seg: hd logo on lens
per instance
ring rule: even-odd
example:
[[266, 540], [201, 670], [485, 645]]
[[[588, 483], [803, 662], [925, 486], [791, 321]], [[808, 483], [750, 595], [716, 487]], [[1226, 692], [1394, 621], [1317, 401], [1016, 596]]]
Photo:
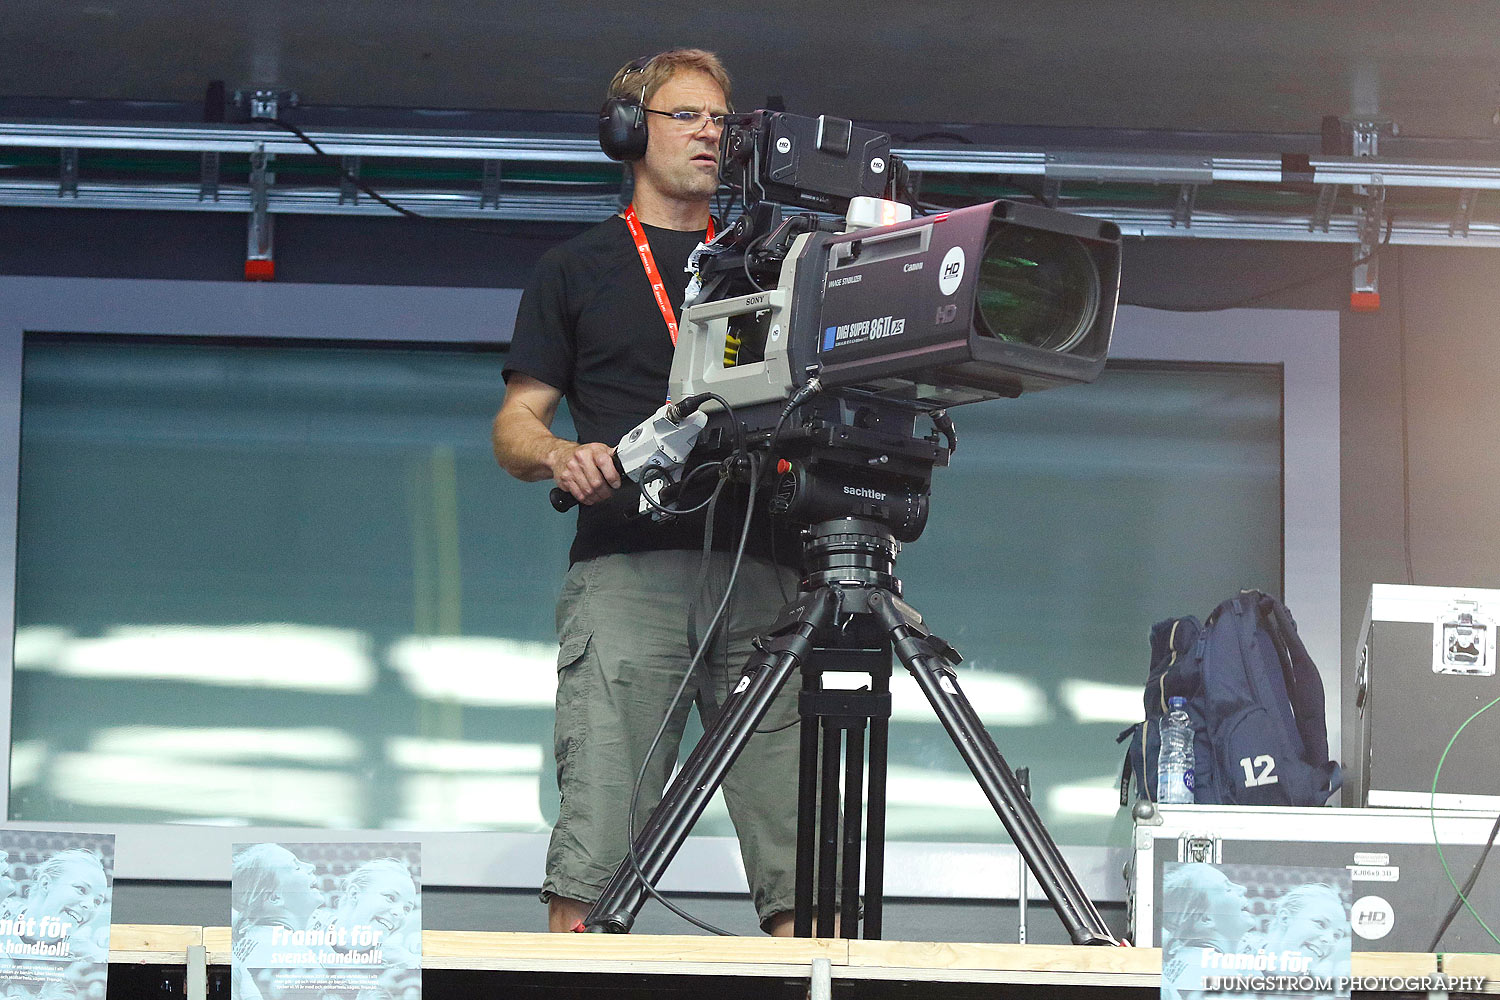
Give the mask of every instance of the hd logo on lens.
[[962, 246], [953, 246], [945, 255], [939, 269], [939, 288], [942, 295], [951, 296], [957, 291], [962, 280], [965, 267], [965, 255]]
[[838, 326], [826, 327], [821, 350], [826, 351], [838, 346], [875, 340], [904, 334], [905, 318], [886, 316]]

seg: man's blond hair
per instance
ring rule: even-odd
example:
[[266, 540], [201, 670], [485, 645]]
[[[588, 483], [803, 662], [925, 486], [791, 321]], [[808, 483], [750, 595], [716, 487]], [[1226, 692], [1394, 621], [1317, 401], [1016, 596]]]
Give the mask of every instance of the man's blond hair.
[[609, 86], [608, 97], [638, 100], [647, 105], [662, 86], [679, 71], [698, 71], [708, 74], [723, 92], [727, 107], [732, 108], [730, 75], [714, 52], [693, 48], [676, 48], [659, 53], [644, 61], [636, 60], [621, 67], [614, 76]]

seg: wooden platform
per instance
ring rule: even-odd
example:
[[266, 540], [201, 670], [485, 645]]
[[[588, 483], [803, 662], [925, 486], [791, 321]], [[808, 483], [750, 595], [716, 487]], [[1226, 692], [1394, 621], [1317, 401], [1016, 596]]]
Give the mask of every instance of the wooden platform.
[[[881, 995], [876, 984], [1009, 984], [1048, 993], [1050, 988], [1159, 990], [1161, 954], [1159, 949], [1098, 948], [1034, 945], [924, 943], [830, 939], [780, 939], [745, 937], [606, 935], [428, 931], [423, 934], [424, 970], [433, 970], [433, 987], [448, 973], [499, 974], [512, 985], [532, 975], [558, 985], [569, 975], [586, 977], [600, 996], [609, 995], [609, 982], [618, 980], [625, 996], [653, 981], [667, 994], [688, 988], [691, 980], [777, 980], [789, 983], [831, 984], [840, 995], [860, 995], [859, 980]], [[112, 931], [111, 964], [186, 966], [189, 998], [206, 996], [206, 984], [194, 979], [230, 962], [229, 928], [117, 924]], [[1352, 975], [1390, 980], [1376, 991], [1411, 993], [1400, 981], [1438, 975], [1488, 977], [1483, 993], [1500, 995], [1500, 954], [1354, 953]]]

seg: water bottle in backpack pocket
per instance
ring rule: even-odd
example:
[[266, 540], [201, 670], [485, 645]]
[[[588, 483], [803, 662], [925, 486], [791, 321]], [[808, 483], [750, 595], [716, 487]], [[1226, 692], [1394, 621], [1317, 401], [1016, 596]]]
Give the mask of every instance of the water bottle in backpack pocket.
[[1165, 804], [1194, 803], [1194, 728], [1186, 710], [1186, 699], [1174, 696], [1169, 702], [1170, 711], [1163, 717], [1157, 774], [1158, 801]]
[[[1200, 663], [1193, 654], [1202, 629], [1197, 618], [1189, 616], [1158, 622], [1151, 630], [1151, 668], [1144, 695], [1145, 721], [1122, 732], [1116, 741], [1131, 740], [1121, 778], [1121, 805], [1128, 805], [1130, 778], [1135, 776], [1139, 797], [1157, 801], [1162, 725], [1175, 697], [1186, 699], [1201, 686]], [[1184, 705], [1194, 732], [1194, 789], [1212, 781], [1213, 767], [1211, 749], [1204, 741], [1204, 735], [1197, 710], [1189, 702]]]

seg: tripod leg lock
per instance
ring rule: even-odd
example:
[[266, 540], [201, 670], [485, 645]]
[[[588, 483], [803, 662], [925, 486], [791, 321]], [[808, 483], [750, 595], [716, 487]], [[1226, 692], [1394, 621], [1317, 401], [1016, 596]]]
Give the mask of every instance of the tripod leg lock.
[[903, 602], [884, 592], [877, 591], [868, 597], [868, 606], [882, 626], [890, 632], [894, 642], [915, 642], [931, 656], [939, 657], [945, 662], [948, 672], [963, 660], [961, 654], [946, 641], [934, 635], [925, 627], [919, 614]]
[[825, 587], [782, 609], [776, 621], [768, 630], [753, 637], [750, 642], [756, 652], [748, 659], [743, 672], [748, 675], [784, 653], [791, 653], [800, 662], [806, 659], [812, 637], [819, 628], [830, 624], [842, 596]]

